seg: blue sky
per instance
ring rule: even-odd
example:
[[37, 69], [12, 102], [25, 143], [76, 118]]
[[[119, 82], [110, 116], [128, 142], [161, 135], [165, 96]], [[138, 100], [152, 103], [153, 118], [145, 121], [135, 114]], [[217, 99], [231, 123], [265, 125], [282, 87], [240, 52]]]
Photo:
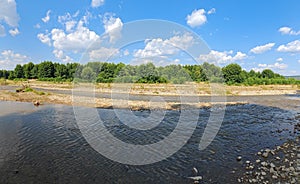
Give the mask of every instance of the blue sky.
[[[168, 58], [168, 64], [191, 64], [184, 54], [173, 47], [178, 47], [185, 49], [193, 47], [194, 39], [190, 34], [184, 32], [171, 34], [165, 37], [155, 38], [131, 45], [122, 49], [114, 48], [114, 43], [121, 39], [124, 30], [129, 22], [146, 19], [157, 19], [170, 21], [182, 25], [189, 31], [199, 35], [211, 50], [207, 53], [197, 56], [199, 62], [205, 61], [222, 66], [233, 62], [239, 64], [246, 70], [253, 69], [259, 71], [269, 68], [283, 75], [300, 75], [300, 1], [296, 0], [285, 1], [281, 0], [266, 1], [252, 0], [228, 0], [224, 1], [216, 0], [198, 0], [182, 1], [150, 0], [75, 0], [71, 1], [61, 0], [42, 1], [28, 0], [24, 1], [18, 0], [0, 0], [0, 68], [11, 69], [18, 63], [24, 64], [30, 61], [37, 63], [46, 60], [63, 63], [72, 62], [80, 62], [84, 54], [89, 56], [89, 60], [101, 60], [105, 54], [117, 53], [119, 58], [113, 61], [129, 63], [136, 61], [146, 62], [151, 61], [151, 57], [162, 59]], [[88, 46], [96, 42], [99, 47], [87, 51]], [[108, 44], [104, 44], [103, 33], [107, 33]], [[176, 55], [171, 57], [172, 53]]]

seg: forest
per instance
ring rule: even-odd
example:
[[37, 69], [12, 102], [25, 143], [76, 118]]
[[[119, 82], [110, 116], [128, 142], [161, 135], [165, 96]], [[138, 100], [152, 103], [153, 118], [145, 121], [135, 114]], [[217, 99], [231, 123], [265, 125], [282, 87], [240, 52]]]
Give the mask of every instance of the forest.
[[233, 63], [223, 67], [222, 68], [206, 62], [200, 65], [170, 65], [162, 67], [155, 66], [153, 63], [149, 63], [138, 65], [127, 65], [123, 63], [91, 62], [83, 65], [78, 63], [70, 63], [64, 64], [58, 63], [54, 63], [50, 61], [45, 61], [38, 64], [35, 64], [31, 62], [23, 65], [19, 64], [11, 71], [5, 70], [0, 70], [0, 78], [12, 80], [18, 80], [37, 79], [41, 81], [55, 81], [53, 82], [78, 81], [84, 82], [91, 81], [101, 83], [110, 83], [114, 82], [127, 83], [168, 83], [181, 84], [187, 82], [214, 82], [225, 83], [229, 85], [258, 85], [281, 84], [300, 84], [300, 81], [293, 78], [287, 78], [268, 69], [258, 72], [251, 70], [248, 72], [242, 69], [240, 65]]

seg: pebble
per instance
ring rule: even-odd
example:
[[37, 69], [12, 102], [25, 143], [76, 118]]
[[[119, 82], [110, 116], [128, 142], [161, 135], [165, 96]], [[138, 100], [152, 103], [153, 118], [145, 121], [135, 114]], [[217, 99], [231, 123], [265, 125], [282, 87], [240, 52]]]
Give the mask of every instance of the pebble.
[[196, 167], [195, 168], [194, 166], [192, 170], [195, 175], [199, 174], [198, 173], [198, 171]]
[[194, 177], [188, 177], [191, 179], [195, 181], [198, 181], [203, 179], [202, 176], [196, 176]]
[[266, 158], [268, 157], [268, 152], [265, 152], [261, 155]]
[[239, 155], [236, 160], [239, 161], [243, 160], [242, 159], [241, 155], [240, 157]]
[[266, 166], [268, 165], [267, 162], [261, 162], [261, 165], [265, 167]]

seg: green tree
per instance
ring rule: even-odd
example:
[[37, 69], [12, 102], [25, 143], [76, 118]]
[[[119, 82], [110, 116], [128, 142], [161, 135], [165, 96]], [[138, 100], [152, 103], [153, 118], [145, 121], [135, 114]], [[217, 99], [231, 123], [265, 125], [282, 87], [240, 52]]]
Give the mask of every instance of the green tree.
[[54, 68], [54, 64], [50, 61], [43, 61], [45, 62], [40, 63], [38, 67], [38, 78], [52, 78], [54, 77], [54, 73], [55, 69]]
[[81, 78], [88, 81], [91, 81], [96, 79], [96, 75], [92, 68], [90, 67], [87, 67], [83, 68], [81, 75]]
[[66, 79], [68, 75], [68, 73], [66, 65], [57, 63], [55, 63], [54, 66], [55, 70], [54, 75], [57, 79], [58, 78]]
[[243, 81], [243, 76], [241, 75], [242, 71], [242, 69], [238, 64], [232, 63], [234, 64], [230, 64], [222, 68], [223, 75], [226, 83], [229, 84], [242, 83]]
[[273, 71], [269, 69], [264, 69], [266, 70], [263, 70], [261, 74], [263, 78], [267, 78], [270, 79], [275, 77], [275, 73]]
[[32, 62], [28, 62], [30, 63], [24, 65], [23, 67], [24, 73], [24, 77], [28, 79], [32, 79], [33, 78], [31, 74], [33, 74], [31, 72], [34, 67], [34, 64]]
[[19, 78], [24, 78], [24, 73], [22, 65], [18, 64], [17, 64], [14, 71], [14, 77]]

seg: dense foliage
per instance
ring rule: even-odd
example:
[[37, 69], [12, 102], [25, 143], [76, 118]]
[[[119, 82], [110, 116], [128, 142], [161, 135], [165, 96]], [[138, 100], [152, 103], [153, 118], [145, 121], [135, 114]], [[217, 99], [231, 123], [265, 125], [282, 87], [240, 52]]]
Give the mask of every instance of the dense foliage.
[[287, 84], [300, 84], [300, 81], [292, 78], [287, 78], [275, 73], [271, 69], [266, 69], [261, 72], [256, 72], [252, 70], [248, 72], [244, 70], [237, 64], [230, 64], [222, 68], [208, 63], [204, 63], [200, 65], [170, 65], [163, 67], [157, 67], [151, 63], [143, 64], [136, 66], [130, 65], [126, 65], [122, 63], [92, 62], [83, 65], [76, 63], [70, 63], [66, 64], [54, 63], [50, 61], [45, 61], [37, 65], [31, 62], [23, 65], [18, 64], [13, 71], [0, 70], [0, 78], [21, 80], [24, 79], [37, 79], [43, 81], [54, 81], [54, 82], [78, 80], [83, 81], [92, 81], [104, 83], [118, 82], [129, 83], [175, 83], [175, 84], [195, 81], [196, 82], [224, 82], [230, 85], [236, 85], [240, 84], [249, 85]]

